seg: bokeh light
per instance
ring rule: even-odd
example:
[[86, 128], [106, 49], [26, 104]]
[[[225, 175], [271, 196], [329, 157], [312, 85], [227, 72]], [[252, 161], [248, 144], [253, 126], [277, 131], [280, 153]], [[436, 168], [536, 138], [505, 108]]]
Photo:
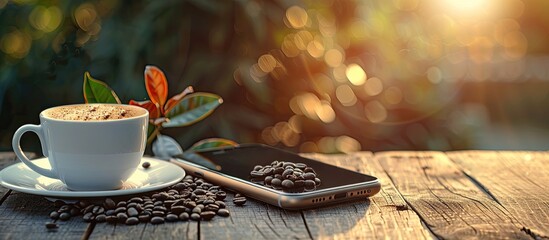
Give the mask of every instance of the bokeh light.
[[367, 76], [362, 67], [357, 64], [352, 64], [348, 65], [346, 71], [346, 75], [349, 81], [354, 85], [358, 86], [364, 84], [366, 80]]
[[[123, 97], [143, 94], [140, 78], [144, 64], [158, 64], [167, 69], [174, 90], [190, 84], [201, 90], [214, 92], [224, 97], [227, 112], [214, 117], [207, 130], [198, 130], [243, 142], [261, 142], [298, 151], [327, 153], [395, 149], [464, 149], [476, 145], [478, 130], [502, 125], [501, 129], [548, 117], [541, 111], [547, 104], [546, 82], [549, 78], [548, 18], [544, 10], [549, 7], [545, 0], [437, 0], [291, 1], [277, 2], [254, 0], [236, 4], [213, 0], [209, 6], [187, 1], [149, 3], [114, 1], [70, 1], [0, 0], [3, 24], [0, 34], [0, 53], [4, 64], [0, 73], [0, 86], [10, 86], [9, 90], [0, 89], [4, 109], [18, 109], [22, 100], [11, 95], [32, 84], [51, 79], [32, 92], [37, 96], [53, 96], [51, 102], [44, 101], [43, 106], [81, 101], [81, 93], [65, 93], [79, 88], [81, 72], [88, 68], [109, 82]], [[181, 133], [177, 140], [189, 141], [194, 135]], [[7, 120], [20, 112], [1, 115]], [[542, 129], [546, 128], [546, 121], [539, 120]], [[538, 109], [533, 113], [524, 109]]]

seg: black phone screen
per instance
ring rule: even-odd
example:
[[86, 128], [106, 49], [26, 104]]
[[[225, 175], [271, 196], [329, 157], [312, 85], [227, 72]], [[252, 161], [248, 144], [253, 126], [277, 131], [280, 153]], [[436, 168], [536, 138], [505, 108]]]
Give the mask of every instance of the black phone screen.
[[312, 167], [323, 183], [315, 189], [317, 190], [364, 182], [374, 181], [376, 178], [372, 176], [362, 174], [317, 161], [305, 158], [293, 153], [263, 145], [257, 145], [242, 145], [238, 147], [225, 149], [191, 153], [186, 154], [182, 157], [186, 160], [218, 172], [248, 181], [250, 181], [250, 173], [256, 165], [268, 165], [275, 161], [279, 161], [299, 163], [303, 163], [310, 167]]

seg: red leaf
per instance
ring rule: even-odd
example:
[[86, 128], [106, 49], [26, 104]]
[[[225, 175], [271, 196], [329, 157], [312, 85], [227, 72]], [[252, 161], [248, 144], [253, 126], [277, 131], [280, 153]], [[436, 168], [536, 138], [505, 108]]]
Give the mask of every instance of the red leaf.
[[160, 109], [163, 109], [165, 103], [167, 98], [168, 90], [168, 84], [165, 76], [163, 72], [157, 67], [149, 65], [150, 66], [146, 66], [144, 74], [145, 76], [145, 84], [147, 92], [151, 101], [159, 106]]
[[189, 86], [179, 94], [174, 96], [167, 101], [165, 106], [164, 109], [164, 113], [166, 113], [168, 112], [182, 100], [186, 95], [194, 92], [194, 90], [192, 86]]
[[154, 103], [148, 100], [140, 102], [134, 101], [135, 100], [130, 100], [129, 104], [132, 105], [139, 106], [149, 111], [149, 118], [151, 119], [155, 119], [160, 117], [159, 107]]

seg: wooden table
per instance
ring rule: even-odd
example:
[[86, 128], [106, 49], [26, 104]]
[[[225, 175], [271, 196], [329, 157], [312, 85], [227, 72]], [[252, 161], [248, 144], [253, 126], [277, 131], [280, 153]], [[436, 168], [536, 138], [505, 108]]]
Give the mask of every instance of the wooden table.
[[[549, 152], [532, 152], [460, 151], [456, 152], [385, 152], [375, 153], [363, 152], [347, 155], [332, 155], [310, 154], [306, 156], [379, 177], [382, 183], [382, 191], [371, 199], [305, 211], [286, 211], [251, 199], [244, 207], [234, 206], [231, 201], [227, 201], [232, 214], [229, 218], [217, 217], [207, 222], [180, 222], [157, 225], [141, 224], [133, 226], [87, 223], [76, 217], [66, 222], [58, 222], [60, 226], [56, 232], [48, 232], [44, 225], [49, 219], [47, 214], [55, 209], [52, 203], [41, 197], [0, 188], [0, 239], [39, 239], [43, 238], [92, 239], [165, 239], [169, 238], [210, 239], [366, 239], [464, 239], [468, 238], [491, 239], [549, 239]], [[17, 162], [12, 153], [0, 153], [0, 169]]]

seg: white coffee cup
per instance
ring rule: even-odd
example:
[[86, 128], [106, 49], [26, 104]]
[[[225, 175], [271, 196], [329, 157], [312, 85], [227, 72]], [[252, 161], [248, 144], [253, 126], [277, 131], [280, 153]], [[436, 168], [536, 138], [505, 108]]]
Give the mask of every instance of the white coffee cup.
[[[132, 175], [137, 168], [143, 155], [146, 143], [149, 111], [140, 107], [128, 105], [112, 105], [121, 106], [135, 113], [132, 117], [112, 120], [94, 120], [90, 121], [76, 120], [65, 120], [49, 117], [46, 113], [60, 107], [69, 107], [77, 105], [65, 105], [44, 110], [40, 114], [40, 125], [27, 124], [19, 128], [13, 136], [12, 144], [14, 151], [19, 159], [31, 169], [44, 176], [61, 180], [70, 190], [81, 191], [90, 191], [109, 190], [121, 188], [123, 183]], [[40, 139], [43, 154], [48, 158], [52, 169], [47, 169], [37, 166], [28, 159], [21, 149], [20, 140], [23, 134], [28, 131], [34, 132]]]

